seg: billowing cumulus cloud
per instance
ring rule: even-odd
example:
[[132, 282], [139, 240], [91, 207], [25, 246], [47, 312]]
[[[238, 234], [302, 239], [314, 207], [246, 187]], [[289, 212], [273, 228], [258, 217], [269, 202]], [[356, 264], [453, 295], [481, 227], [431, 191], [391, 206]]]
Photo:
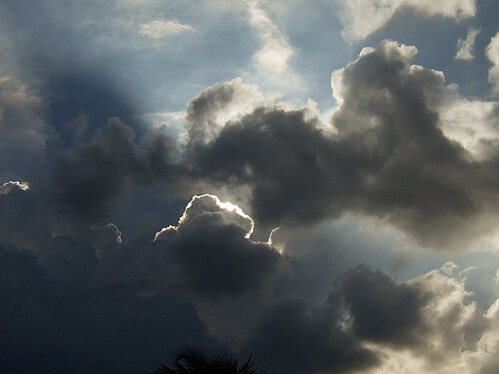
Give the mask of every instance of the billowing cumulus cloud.
[[178, 268], [180, 272], [176, 281], [181, 286], [198, 293], [214, 296], [227, 294], [232, 295], [253, 291], [262, 286], [266, 279], [278, 269], [280, 254], [267, 243], [254, 242], [249, 239], [253, 230], [253, 220], [237, 207], [229, 203], [221, 203], [216, 196], [208, 195], [194, 197], [187, 207], [177, 226], [166, 228], [156, 234], [155, 242], [159, 246], [168, 248], [168, 255]]
[[475, 16], [476, 10], [475, 0], [463, 0], [455, 1], [451, 0], [435, 2], [430, 0], [421, 1], [413, 0], [386, 0], [382, 1], [368, 0], [360, 0], [350, 1], [344, 0], [342, 2], [344, 9], [343, 20], [346, 25], [344, 32], [347, 37], [355, 39], [363, 39], [385, 25], [394, 15], [398, 11], [404, 8], [408, 8], [418, 13], [428, 17], [439, 16], [449, 17], [457, 19], [471, 17]]
[[[450, 262], [442, 267], [398, 285], [392, 284], [393, 290], [399, 291], [391, 298], [385, 299], [390, 293], [380, 293], [381, 299], [371, 299], [368, 309], [372, 308], [376, 316], [377, 308], [386, 306], [386, 301], [395, 302], [401, 301], [411, 293], [418, 295], [419, 302], [412, 304], [411, 312], [418, 317], [407, 325], [409, 333], [400, 341], [393, 341], [389, 344], [369, 343], [365, 346], [383, 357], [383, 362], [372, 373], [393, 372], [399, 373], [420, 372], [450, 373], [457, 370], [464, 373], [488, 372], [490, 363], [495, 357], [493, 347], [484, 347], [497, 339], [489, 339], [497, 334], [497, 329], [490, 317], [493, 306], [485, 313], [477, 309], [476, 304], [469, 299], [473, 296], [465, 290], [465, 280], [455, 274], [456, 266]], [[375, 275], [372, 270], [357, 268], [354, 273], [362, 273], [354, 276], [356, 280], [372, 278], [373, 282], [363, 285], [374, 288], [376, 292], [382, 290], [391, 281], [382, 274]], [[396, 315], [401, 309], [392, 304], [394, 308], [384, 311], [389, 314], [394, 313], [390, 325], [399, 323], [400, 319], [408, 321], [407, 316]], [[370, 302], [362, 297], [354, 299], [356, 303]], [[355, 314], [352, 319], [353, 329], [356, 325]], [[387, 317], [383, 314], [382, 319]]]
[[495, 374], [499, 337], [497, 289], [499, 260], [497, 255], [499, 107], [491, 88], [496, 86], [497, 7], [493, 1], [333, 1], [133, 0], [70, 2], [0, 1], [0, 320], [0, 372], [146, 373], [161, 363], [168, 364], [183, 344], [198, 345], [210, 354], [225, 352], [244, 358], [252, 352], [256, 367], [275, 374], [376, 373]]
[[[245, 116], [227, 123], [212, 140], [204, 143], [192, 143], [186, 152], [195, 172], [214, 181], [239, 184], [250, 188], [250, 205], [256, 221], [275, 227], [282, 223], [310, 223], [348, 211], [367, 213], [386, 219], [409, 233], [426, 245], [449, 248], [486, 230], [492, 231], [494, 226], [485, 213], [498, 212], [494, 206], [481, 199], [482, 194], [496, 194], [487, 181], [496, 174], [491, 166], [496, 156], [494, 103], [467, 102], [458, 98], [453, 87], [446, 87], [443, 73], [410, 64], [417, 53], [417, 48], [386, 41], [377, 48], [367, 48], [362, 51], [358, 60], [332, 74], [333, 94], [340, 104], [331, 117], [331, 127], [325, 127], [309, 109], [277, 105], [260, 106]], [[489, 135], [481, 131], [475, 140], [469, 137], [459, 144], [459, 120], [453, 122], [448, 119], [452, 112], [464, 107], [470, 118], [479, 106], [490, 106], [488, 118], [480, 121], [491, 128]], [[190, 121], [190, 134], [206, 132], [207, 121]], [[478, 163], [472, 159], [477, 152], [487, 161]], [[450, 139], [441, 129], [457, 135]], [[206, 97], [208, 101], [219, 102], [214, 98]], [[225, 100], [232, 101], [233, 97], [225, 96]]]
[[188, 138], [188, 142], [205, 144], [216, 138], [227, 122], [235, 121], [252, 112], [258, 107], [270, 105], [280, 99], [280, 94], [266, 94], [262, 93], [257, 85], [243, 83], [241, 78], [236, 78], [231, 81], [216, 85], [207, 89], [190, 101], [187, 107], [186, 116]]
[[164, 253], [167, 258], [170, 282], [170, 288], [189, 296], [193, 301], [201, 318], [207, 325], [209, 332], [225, 343], [236, 348], [242, 344], [271, 300], [273, 281], [286, 272], [286, 264], [276, 249], [266, 242], [253, 241], [249, 238], [253, 230], [253, 220], [238, 207], [229, 203], [222, 203], [216, 196], [210, 195], [194, 196], [179, 221], [178, 225], [165, 228], [157, 233], [154, 244], [156, 248]]
[[251, 346], [275, 372], [307, 373], [326, 372], [343, 372], [376, 373], [387, 372], [404, 373], [410, 371], [420, 373], [426, 372], [447, 373], [458, 370], [464, 373], [472, 373], [481, 366], [485, 373], [494, 358], [494, 346], [497, 340], [495, 323], [492, 316], [496, 309], [495, 304], [485, 313], [477, 309], [475, 303], [469, 300], [472, 295], [465, 288], [465, 280], [458, 275], [454, 264], [448, 263], [442, 267], [405, 282], [397, 282], [379, 270], [374, 270], [366, 265], [360, 265], [341, 274], [336, 280], [326, 303], [315, 304], [296, 298], [283, 298], [269, 312], [255, 332]]
[[337, 294], [333, 293], [330, 297], [334, 300], [338, 296], [342, 298], [348, 311], [345, 323], [351, 326], [355, 335], [367, 340], [401, 347], [409, 345], [417, 344], [418, 336], [417, 326], [422, 324], [420, 305], [426, 302], [426, 297], [419, 289], [403, 284], [398, 285], [388, 276], [380, 271], [374, 271], [366, 265], [361, 265], [342, 274], [338, 280]]

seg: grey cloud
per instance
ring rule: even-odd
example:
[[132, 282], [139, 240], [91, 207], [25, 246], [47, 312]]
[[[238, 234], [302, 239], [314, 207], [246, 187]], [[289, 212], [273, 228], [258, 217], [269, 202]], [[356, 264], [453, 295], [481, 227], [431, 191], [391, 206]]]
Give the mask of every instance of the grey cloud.
[[378, 270], [375, 271], [366, 265], [360, 265], [342, 274], [337, 280], [329, 300], [335, 305], [342, 305], [347, 311], [346, 322], [350, 330], [357, 338], [387, 347], [392, 351], [403, 351], [409, 349], [413, 356], [435, 370], [459, 359], [465, 360], [468, 355], [474, 354], [482, 338], [492, 331], [493, 327], [482, 311], [477, 308], [475, 303], [469, 300], [471, 293], [467, 292], [464, 286], [464, 280], [454, 273], [456, 265], [448, 262], [441, 268], [402, 283], [396, 283], [390, 277]]
[[361, 346], [360, 341], [339, 326], [340, 315], [338, 310], [330, 306], [316, 306], [295, 298], [280, 301], [269, 313], [255, 333], [252, 343], [249, 347], [254, 352], [256, 360], [261, 360], [269, 369], [279, 373], [321, 373], [346, 372], [371, 368], [379, 362], [377, 356]]
[[231, 81], [216, 85], [205, 90], [189, 102], [186, 111], [186, 118], [187, 132], [189, 137], [188, 141], [192, 144], [205, 144], [217, 137], [224, 126], [226, 122], [239, 119], [241, 117], [252, 112], [255, 108], [269, 104], [277, 100], [280, 96], [276, 94], [263, 94], [259, 89], [257, 85], [243, 83], [241, 78], [236, 78]]
[[481, 187], [468, 185], [474, 168], [466, 161], [462, 147], [445, 137], [439, 127], [437, 107], [443, 99], [443, 74], [409, 65], [413, 52], [407, 46], [400, 47], [394, 42], [384, 42], [378, 49], [365, 54], [341, 72], [340, 94], [343, 103], [331, 119], [349, 146], [359, 147], [367, 152], [370, 163], [363, 173], [361, 201], [366, 205], [362, 208], [368, 212], [391, 215], [395, 224], [415, 233], [421, 241], [440, 245], [445, 244], [446, 238], [453, 229], [477, 211], [473, 190]]
[[[291, 296], [276, 300], [275, 304], [268, 309], [245, 348], [254, 352], [256, 358], [276, 372], [306, 373], [353, 372], [365, 373], [378, 372], [399, 372], [394, 368], [417, 368], [436, 372], [458, 362], [460, 367], [472, 371], [482, 366], [486, 373], [493, 361], [494, 352], [489, 348], [497, 345], [495, 321], [491, 320], [493, 305], [487, 313], [476, 308], [476, 304], [468, 299], [472, 295], [464, 288], [464, 281], [455, 271], [455, 264], [449, 263], [442, 267], [405, 282], [396, 282], [383, 272], [361, 265], [348, 270], [337, 277], [329, 297], [325, 303], [313, 303]], [[396, 363], [397, 357], [407, 362]]]
[[0, 241], [12, 243], [22, 248], [35, 249], [40, 249], [51, 237], [50, 215], [46, 214], [45, 205], [40, 194], [34, 191], [26, 184], [15, 182], [8, 182], [0, 187]]
[[332, 302], [337, 302], [340, 298], [345, 303], [349, 313], [353, 333], [360, 338], [383, 343], [389, 343], [401, 349], [420, 343], [420, 335], [423, 324], [423, 318], [421, 306], [428, 302], [428, 296], [424, 294], [423, 290], [404, 284], [396, 284], [390, 277], [379, 270], [374, 271], [366, 265], [360, 265], [340, 275], [336, 282], [336, 289], [330, 296]]
[[79, 241], [65, 236], [56, 236], [47, 241], [42, 249], [37, 252], [38, 260], [48, 278], [63, 280], [66, 285], [77, 287], [91, 283], [95, 275], [98, 262], [95, 252], [95, 248], [88, 243], [83, 241]]
[[261, 360], [264, 366], [278, 373], [284, 372], [295, 373], [370, 372], [383, 363], [383, 357], [363, 344], [368, 341], [384, 344], [393, 344], [400, 348], [413, 346], [417, 330], [422, 324], [421, 308], [424, 304], [420, 291], [409, 286], [397, 285], [390, 277], [379, 271], [375, 272], [363, 265], [347, 271], [337, 277], [332, 290], [327, 301], [314, 303], [295, 297], [287, 296], [275, 302], [266, 312], [259, 326], [255, 330], [245, 349], [253, 351], [257, 360]]
[[89, 142], [83, 144], [76, 148], [69, 149], [61, 152], [56, 155], [52, 164], [52, 174], [50, 180], [50, 188], [51, 200], [56, 203], [56, 207], [61, 214], [67, 214], [67, 218], [78, 217], [91, 224], [100, 223], [106, 216], [117, 200], [121, 192], [131, 185], [156, 185], [159, 181], [166, 182], [171, 179], [175, 169], [171, 162], [172, 155], [175, 150], [175, 144], [171, 139], [159, 133], [150, 133], [143, 137], [141, 143], [137, 144], [134, 139], [135, 135], [132, 129], [124, 124], [117, 118], [113, 118], [108, 121], [107, 126], [100, 128]]
[[103, 280], [109, 287], [144, 294], [156, 293], [166, 289], [174, 290], [194, 298], [215, 298], [232, 297], [257, 293], [260, 289], [268, 287], [268, 283], [278, 275], [283, 264], [279, 253], [267, 243], [253, 241], [248, 237], [253, 228], [253, 220], [237, 208], [220, 202], [216, 196], [205, 195], [194, 197], [188, 205], [177, 226], [170, 226], [157, 233], [154, 242], [141, 238], [121, 241], [113, 226], [108, 226], [103, 229], [95, 228], [93, 241], [97, 247], [100, 258], [99, 273]]
[[0, 163], [0, 179], [16, 179], [22, 176], [35, 160], [44, 154], [47, 143], [54, 134], [53, 130], [45, 121], [46, 104], [36, 91], [12, 77], [0, 77], [0, 152], [2, 156]]
[[[69, 372], [86, 373], [152, 372], [155, 366], [167, 359], [170, 353], [186, 342], [193, 341], [216, 349], [217, 343], [206, 335], [204, 326], [190, 303], [179, 300], [167, 293], [145, 298], [125, 293], [110, 292], [94, 286], [90, 278], [81, 278], [74, 282], [83, 269], [75, 262], [82, 245], [63, 237], [55, 242], [53, 257], [40, 262], [31, 252], [18, 250], [15, 246], [0, 245], [0, 299], [2, 307], [0, 311], [1, 347], [0, 372], [26, 372], [35, 369], [39, 373]], [[65, 265], [67, 271], [60, 271]]]
[[[30, 357], [51, 362], [46, 372], [61, 370], [78, 362], [83, 371], [119, 372], [126, 365], [141, 370], [155, 360], [163, 361], [164, 349], [170, 352], [187, 339], [212, 346], [217, 344], [205, 336], [204, 328], [221, 342], [244, 344], [243, 349], [253, 351], [259, 365], [280, 372], [300, 373], [368, 371], [383, 365], [384, 356], [372, 349], [372, 345], [394, 349], [407, 348], [430, 365], [448, 362], [463, 350], [467, 352], [478, 347], [480, 339], [490, 328], [473, 303], [467, 302], [469, 295], [462, 282], [452, 277], [454, 265], [448, 264], [443, 268], [403, 283], [397, 283], [380, 271], [375, 271], [364, 265], [345, 272], [338, 277], [328, 300], [314, 304], [291, 295], [281, 297], [271, 292], [262, 296], [262, 289], [272, 289], [276, 277], [294, 277], [293, 273], [281, 273], [284, 260], [269, 243], [254, 242], [248, 237], [253, 228], [253, 220], [234, 205], [220, 202], [214, 195], [203, 195], [192, 199], [178, 223], [159, 232], [154, 242], [141, 238], [123, 240], [117, 226], [94, 227], [89, 242], [59, 235], [44, 241], [43, 247], [35, 252], [21, 251], [14, 245], [1, 244], [2, 267], [2, 298], [9, 301], [9, 308], [1, 310], [7, 333], [0, 340], [6, 354], [3, 367], [21, 372], [25, 367], [20, 364]], [[17, 183], [10, 183], [8, 193], [0, 194], [0, 198], [29, 195], [30, 189], [22, 190]], [[142, 358], [135, 357], [119, 360], [121, 349], [139, 349]], [[110, 335], [122, 341], [117, 347], [105, 348]], [[426, 344], [430, 341], [440, 342], [429, 352]], [[43, 326], [52, 326], [58, 333], [51, 335]], [[19, 310], [31, 310], [35, 306], [35, 317]], [[64, 331], [73, 331], [70, 342]], [[190, 301], [180, 302], [170, 294]], [[151, 349], [151, 342], [162, 346]], [[61, 304], [51, 302], [55, 297]], [[63, 354], [65, 359], [54, 359]], [[165, 343], [165, 330], [169, 335]]]
[[475, 58], [474, 53], [474, 46], [476, 37], [480, 30], [476, 29], [469, 29], [466, 39], [458, 39], [457, 46], [458, 50], [455, 57], [457, 59], [468, 60], [472, 60]]
[[291, 111], [275, 108], [259, 108], [237, 122], [225, 127], [214, 141], [204, 146], [198, 146], [191, 150], [196, 162], [195, 169], [201, 176], [224, 181], [236, 181], [242, 184], [248, 184], [253, 190], [251, 203], [252, 213], [257, 222], [277, 226], [282, 221], [300, 222], [315, 221], [334, 213], [335, 197], [345, 196], [349, 175], [343, 176], [335, 156], [339, 153], [339, 148], [334, 146], [334, 141], [324, 136], [323, 132], [317, 128], [317, 120], [306, 121], [304, 112], [300, 110]]
[[250, 217], [241, 215], [245, 213], [231, 210], [231, 207], [224, 207], [215, 196], [205, 195], [194, 197], [186, 209], [176, 228], [170, 227], [157, 234], [155, 244], [159, 247], [166, 247], [169, 259], [180, 271], [179, 275], [180, 287], [186, 287], [186, 291], [192, 291], [214, 297], [225, 295], [237, 295], [256, 291], [272, 278], [278, 270], [281, 261], [279, 253], [267, 243], [255, 242], [248, 238], [253, 228], [253, 223]]
[[253, 229], [253, 221], [237, 207], [229, 203], [223, 203], [214, 195], [194, 196], [176, 226], [170, 226], [157, 233], [154, 242], [139, 238], [120, 241], [115, 227], [111, 226], [102, 229], [94, 228], [94, 238], [99, 256], [97, 272], [99, 281], [109, 289], [122, 292], [129, 292], [141, 295], [154, 295], [167, 290], [182, 298], [187, 298], [193, 302], [200, 317], [206, 325], [210, 335], [235, 350], [245, 341], [261, 315], [271, 303], [274, 281], [286, 273], [286, 264], [274, 247], [267, 243], [253, 241], [249, 237]]
[[[282, 223], [293, 224], [311, 223], [349, 211], [365, 213], [383, 218], [406, 231], [426, 246], [450, 248], [492, 228], [479, 221], [485, 203], [480, 196], [484, 193], [496, 196], [490, 181], [497, 179], [493, 162], [483, 163], [470, 162], [463, 146], [445, 136], [440, 127], [438, 110], [447, 98], [443, 73], [409, 64], [418, 51], [414, 48], [386, 41], [376, 49], [365, 49], [358, 60], [333, 74], [334, 93], [341, 104], [331, 117], [338, 134], [334, 134], [306, 109], [293, 109], [280, 105], [268, 105], [257, 108], [251, 113], [227, 123], [215, 138], [203, 143], [191, 142], [186, 155], [194, 172], [208, 180], [249, 187], [251, 212], [258, 223], [272, 228]], [[190, 133], [204, 132], [211, 123], [192, 112], [189, 121]], [[233, 96], [221, 96], [217, 90], [211, 90], [205, 94], [204, 102], [216, 102], [220, 106], [219, 100], [234, 100]]]

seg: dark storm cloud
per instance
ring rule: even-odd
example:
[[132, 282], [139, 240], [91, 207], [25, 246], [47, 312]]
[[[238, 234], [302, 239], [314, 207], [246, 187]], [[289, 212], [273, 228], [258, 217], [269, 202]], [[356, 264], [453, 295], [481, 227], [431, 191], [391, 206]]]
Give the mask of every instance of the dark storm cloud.
[[[495, 330], [490, 320], [477, 308], [475, 303], [468, 300], [471, 294], [464, 289], [464, 281], [454, 274], [455, 264], [447, 263], [440, 269], [435, 270], [406, 282], [398, 283], [379, 270], [374, 270], [366, 265], [360, 265], [341, 274], [335, 282], [335, 286], [328, 300], [335, 305], [342, 305], [347, 311], [346, 321], [350, 330], [357, 338], [386, 346], [395, 351], [403, 351], [409, 348], [416, 355], [420, 356], [434, 369], [440, 366], [445, 366], [447, 361], [455, 360], [458, 352], [475, 352], [484, 333]], [[428, 342], [434, 342], [433, 349], [428, 351]]]
[[352, 332], [360, 338], [383, 343], [389, 343], [401, 349], [418, 343], [420, 330], [423, 325], [423, 318], [421, 310], [421, 306], [428, 302], [428, 298], [421, 289], [404, 284], [396, 284], [390, 277], [379, 270], [373, 271], [368, 265], [359, 265], [338, 277], [335, 291], [330, 296], [331, 302], [343, 301], [351, 318]]
[[99, 129], [90, 141], [77, 147], [60, 152], [56, 155], [52, 164], [52, 173], [50, 181], [50, 193], [52, 199], [61, 213], [65, 211], [69, 218], [74, 216], [82, 218], [91, 224], [97, 223], [104, 218], [127, 185], [154, 185], [160, 181], [166, 182], [172, 178], [174, 167], [171, 163], [171, 158], [175, 150], [175, 145], [173, 140], [159, 133], [151, 133], [143, 137], [141, 143], [137, 144], [134, 139], [135, 135], [132, 129], [124, 124], [117, 118], [111, 118], [107, 125]]
[[55, 245], [60, 254], [41, 262], [31, 253], [4, 244], [0, 244], [0, 297], [2, 305], [0, 312], [0, 327], [2, 334], [0, 341], [0, 371], [20, 373], [35, 370], [39, 373], [67, 372], [86, 373], [150, 372], [161, 362], [168, 359], [178, 346], [190, 341], [209, 346], [216, 346], [215, 342], [206, 336], [204, 328], [191, 305], [165, 293], [146, 298], [124, 293], [113, 293], [94, 287], [87, 277], [78, 278], [84, 268], [79, 261], [68, 259], [68, 251], [73, 253], [69, 257], [73, 257], [82, 248], [66, 238], [60, 238]]
[[346, 372], [358, 369], [363, 369], [375, 366], [378, 361], [377, 356], [361, 346], [360, 341], [339, 326], [340, 312], [331, 306], [316, 306], [295, 298], [280, 301], [267, 315], [255, 333], [250, 349], [254, 352], [256, 358], [264, 362], [267, 367], [277, 373], [301, 373], [306, 374], [315, 373]]
[[407, 363], [402, 362], [396, 367], [410, 369], [415, 362], [426, 370], [437, 371], [460, 360], [465, 363], [467, 358], [475, 365], [480, 365], [481, 359], [473, 361], [473, 355], [485, 355], [484, 370], [488, 367], [491, 357], [483, 344], [496, 345], [493, 335], [497, 332], [493, 320], [477, 309], [475, 304], [469, 301], [470, 293], [465, 290], [464, 281], [453, 274], [454, 264], [449, 263], [441, 268], [405, 282], [396, 282], [380, 270], [375, 270], [364, 264], [348, 270], [338, 276], [327, 301], [314, 304], [299, 298], [287, 296], [275, 302], [266, 312], [245, 348], [253, 351], [255, 355], [264, 365], [277, 373], [286, 372], [296, 373], [363, 372], [392, 372], [395, 367], [386, 354], [409, 353], [406, 357]]
[[33, 162], [33, 158], [39, 158], [44, 155], [46, 144], [54, 134], [53, 130], [44, 120], [44, 115], [46, 111], [46, 104], [36, 91], [9, 76], [2, 76], [0, 80], [0, 152], [2, 156], [0, 160], [0, 177], [4, 179], [18, 178], [24, 175], [19, 171], [26, 169]]
[[272, 278], [278, 270], [282, 260], [278, 252], [267, 243], [253, 241], [248, 238], [253, 229], [253, 222], [251, 218], [245, 215], [234, 206], [225, 206], [214, 196], [210, 195], [194, 196], [176, 227], [171, 227], [164, 229], [156, 235], [155, 244], [158, 249], [162, 249], [175, 270], [174, 286], [179, 287], [185, 291], [212, 297], [216, 297], [225, 295], [234, 296], [256, 291]]
[[253, 215], [258, 222], [277, 224], [281, 221], [317, 221], [334, 212], [335, 197], [345, 197], [349, 175], [343, 178], [340, 161], [336, 161], [339, 150], [331, 139], [327, 138], [317, 126], [317, 120], [306, 121], [302, 110], [289, 111], [278, 109], [259, 108], [239, 121], [226, 126], [215, 140], [205, 146], [200, 145], [191, 150], [196, 161], [195, 170], [210, 178], [227, 181], [234, 178], [243, 184], [248, 184], [253, 188], [252, 205]]
[[[412, 354], [430, 367], [443, 367], [468, 354], [478, 354], [473, 367], [491, 372], [497, 332], [496, 314], [483, 315], [450, 265], [405, 282], [397, 282], [384, 273], [364, 265], [344, 271], [359, 262], [359, 250], [351, 250], [353, 240], [340, 242], [326, 220], [350, 211], [385, 218], [429, 244], [448, 243], [475, 233], [470, 225], [486, 205], [494, 215], [498, 181], [496, 156], [480, 162], [471, 159], [464, 148], [445, 137], [440, 129], [438, 110], [447, 100], [443, 74], [410, 65], [416, 50], [389, 42], [364, 52], [359, 59], [335, 75], [335, 95], [340, 104], [332, 119], [333, 127], [324, 126], [312, 104], [300, 109], [278, 102], [279, 94], [263, 94], [256, 85], [242, 83], [240, 78], [199, 91], [210, 84], [246, 72], [259, 43], [245, 11], [228, 10], [242, 5], [232, 2], [90, 1], [0, 1], [0, 69], [6, 77], [0, 79], [0, 177], [23, 180], [30, 165], [29, 185], [11, 181], [0, 188], [0, 372], [143, 373], [168, 360], [182, 344], [193, 343], [214, 350], [252, 350], [259, 366], [280, 373], [373, 372], [391, 358], [386, 352]], [[167, 136], [165, 128], [141, 129], [138, 117], [149, 111], [178, 111], [195, 95], [186, 108], [186, 130], [176, 140]], [[196, 30], [156, 39], [139, 32], [147, 25], [169, 22]], [[272, 241], [258, 241], [253, 231], [271, 229], [283, 224], [283, 254]], [[321, 222], [329, 233], [320, 243], [308, 224]], [[211, 195], [219, 189], [224, 201], [230, 196], [251, 209], [246, 212]], [[366, 245], [377, 265], [385, 258], [372, 243]], [[309, 19], [301, 24], [312, 31], [308, 11], [287, 22], [295, 27], [302, 16]], [[301, 56], [313, 56], [314, 45], [308, 40]], [[131, 233], [158, 232], [156, 236], [126, 237]], [[183, 114], [167, 112], [165, 118], [184, 118]], [[287, 13], [282, 1], [274, 5]], [[295, 31], [289, 43], [301, 38]], [[321, 47], [330, 51], [327, 37]]]
[[43, 204], [40, 204], [39, 197], [30, 190], [27, 184], [22, 184], [18, 182], [8, 182], [0, 187], [0, 241], [14, 244], [22, 248], [37, 249], [43, 246], [50, 237], [51, 233], [50, 224], [47, 219]]
[[351, 150], [353, 145], [367, 152], [370, 164], [363, 172], [362, 194], [359, 199], [366, 205], [362, 208], [375, 214], [392, 214], [398, 225], [412, 231], [422, 239], [427, 238], [431, 241], [433, 235], [447, 235], [447, 231], [473, 215], [478, 210], [475, 204], [473, 186], [469, 186], [468, 181], [472, 173], [472, 165], [465, 161], [465, 153], [462, 147], [446, 138], [439, 127], [438, 106], [443, 101], [444, 81], [441, 73], [409, 65], [416, 51], [410, 47], [399, 48], [396, 43], [384, 42], [378, 49], [365, 54], [342, 71], [341, 79], [333, 75], [333, 82], [339, 85], [339, 95], [342, 100], [341, 108], [333, 115], [332, 121]]
[[[376, 49], [365, 50], [358, 60], [333, 74], [334, 94], [341, 103], [331, 118], [337, 134], [325, 128], [307, 109], [291, 109], [281, 106], [269, 106], [258, 108], [242, 118], [227, 123], [216, 138], [203, 142], [192, 142], [186, 154], [196, 172], [208, 179], [251, 187], [251, 210], [257, 222], [276, 226], [282, 223], [310, 223], [351, 210], [386, 218], [427, 245], [450, 246], [479, 232], [481, 228], [473, 225], [483, 208], [482, 193], [496, 194], [489, 181], [496, 178], [494, 159], [484, 163], [472, 162], [462, 145], [446, 137], [441, 130], [438, 111], [447, 98], [443, 73], [410, 65], [417, 51], [414, 47], [401, 46], [396, 43], [385, 41]], [[203, 118], [191, 114], [188, 118], [191, 134], [207, 131]], [[223, 95], [220, 88], [208, 91], [203, 103], [209, 99], [221, 108], [220, 99], [234, 99]]]
[[[272, 289], [277, 277], [294, 277], [293, 271], [283, 272], [284, 260], [270, 244], [252, 241], [249, 237], [253, 229], [253, 220], [234, 205], [222, 202], [212, 194], [194, 197], [175, 227], [169, 226], [158, 233], [155, 241], [139, 238], [124, 241], [117, 226], [93, 227], [89, 240], [64, 236], [43, 237], [42, 245], [30, 252], [5, 242], [0, 245], [1, 303], [9, 306], [2, 309], [2, 369], [14, 371], [25, 371], [25, 361], [35, 361], [42, 373], [65, 370], [76, 363], [82, 371], [102, 372], [141, 371], [165, 360], [167, 354], [187, 341], [211, 347], [218, 345], [205, 332], [225, 343], [236, 337], [244, 350], [252, 350], [260, 366], [280, 372], [312, 373], [333, 371], [372, 370], [383, 363], [383, 356], [365, 346], [366, 342], [397, 350], [409, 348], [431, 365], [448, 362], [461, 352], [476, 348], [483, 333], [494, 333], [489, 324], [467, 299], [470, 295], [464, 288], [464, 283], [451, 275], [456, 265], [448, 264], [440, 269], [403, 283], [397, 283], [385, 274], [363, 265], [343, 273], [337, 278], [327, 301], [315, 303], [297, 298], [289, 288], [287, 295], [262, 297], [261, 290]], [[17, 203], [5, 206], [7, 211], [20, 209], [19, 203], [36, 193], [22, 184], [11, 182], [2, 187], [0, 197]], [[427, 341], [439, 342], [431, 352], [427, 348]], [[34, 218], [26, 216], [26, 224]]]

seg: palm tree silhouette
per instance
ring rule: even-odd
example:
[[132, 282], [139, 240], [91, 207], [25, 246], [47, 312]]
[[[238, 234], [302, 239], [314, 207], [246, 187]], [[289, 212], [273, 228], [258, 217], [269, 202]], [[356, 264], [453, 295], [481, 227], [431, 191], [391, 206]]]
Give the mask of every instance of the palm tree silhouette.
[[245, 363], [240, 368], [236, 359], [225, 353], [212, 356], [207, 354], [198, 348], [188, 345], [181, 349], [174, 359], [174, 368], [172, 369], [164, 365], [162, 365], [155, 370], [154, 374], [255, 374], [253, 367], [252, 355], [250, 355]]

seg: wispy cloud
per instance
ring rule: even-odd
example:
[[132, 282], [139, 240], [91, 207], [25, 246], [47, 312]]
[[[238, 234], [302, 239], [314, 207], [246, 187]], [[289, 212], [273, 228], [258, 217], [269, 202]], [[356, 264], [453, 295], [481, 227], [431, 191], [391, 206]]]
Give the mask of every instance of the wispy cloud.
[[257, 30], [261, 45], [261, 48], [254, 54], [254, 59], [257, 70], [261, 73], [270, 75], [278, 79], [286, 78], [289, 81], [293, 81], [295, 84], [299, 82], [299, 78], [291, 71], [289, 64], [290, 59], [295, 55], [294, 49], [291, 45], [288, 38], [271, 19], [268, 15], [262, 1], [260, 0], [248, 0], [248, 10], [250, 17], [250, 24]]
[[491, 41], [487, 48], [487, 56], [493, 65], [489, 70], [489, 81], [493, 86], [494, 92], [499, 93], [499, 31], [491, 40]]
[[475, 58], [474, 53], [474, 46], [476, 38], [480, 31], [481, 30], [475, 29], [470, 29], [467, 35], [466, 39], [458, 39], [457, 47], [458, 49], [457, 53], [455, 57], [456, 59], [467, 60], [472, 60]]
[[166, 21], [157, 20], [142, 25], [140, 29], [139, 33], [153, 39], [161, 39], [173, 35], [179, 34], [183, 32], [190, 31], [197, 31], [189, 25], [180, 23], [176, 20], [172, 20]]

